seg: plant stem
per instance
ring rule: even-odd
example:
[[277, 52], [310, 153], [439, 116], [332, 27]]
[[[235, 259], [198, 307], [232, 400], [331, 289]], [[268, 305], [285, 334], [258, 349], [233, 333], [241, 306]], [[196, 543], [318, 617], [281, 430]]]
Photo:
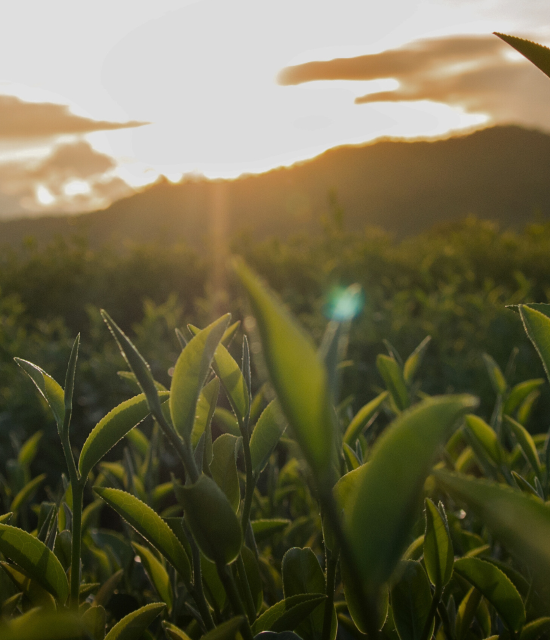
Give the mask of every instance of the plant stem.
[[248, 618], [251, 624], [253, 623], [256, 618], [256, 607], [254, 602], [243, 559], [241, 553], [238, 558], [237, 563], [237, 569], [240, 581], [243, 586], [245, 594], [245, 602]]
[[432, 634], [431, 632], [432, 628], [433, 621], [437, 611], [439, 604], [441, 600], [441, 590], [435, 589], [432, 599], [431, 605], [428, 614], [421, 637], [421, 640], [429, 640]]
[[235, 615], [242, 615], [244, 618], [244, 623], [241, 630], [244, 640], [253, 640], [253, 637], [249, 622], [244, 610], [243, 604], [240, 597], [234, 581], [232, 573], [228, 566], [220, 563], [216, 563], [218, 573], [232, 607], [233, 611]]
[[239, 420], [239, 426], [242, 436], [245, 465], [246, 482], [245, 485], [245, 496], [242, 514], [241, 515], [241, 525], [243, 533], [246, 532], [248, 526], [252, 504], [253, 496], [256, 484], [253, 472], [250, 448], [250, 442], [248, 424], [248, 418], [243, 425]]
[[326, 591], [327, 599], [325, 603], [323, 623], [321, 640], [329, 640], [332, 624], [334, 605], [334, 596], [337, 561], [337, 556], [332, 553], [327, 547], [326, 549]]
[[204, 623], [208, 630], [215, 628], [214, 622], [204, 594], [202, 579], [200, 559], [200, 551], [195, 541], [190, 534], [188, 537], [191, 550], [193, 570], [193, 584], [194, 588], [192, 594]]
[[369, 637], [369, 640], [376, 640], [379, 636], [378, 626], [377, 603], [371, 594], [365, 592], [363, 581], [356, 564], [354, 554], [344, 533], [331, 488], [324, 487], [320, 487], [319, 494], [322, 508], [328, 519], [339, 544], [343, 560], [348, 568], [353, 585], [352, 586], [361, 601], [365, 603], [364, 609], [361, 611], [362, 621]]
[[81, 546], [82, 528], [82, 519], [83, 497], [85, 480], [82, 482], [77, 480], [74, 484], [71, 481], [72, 491], [73, 512], [72, 525], [71, 571], [70, 598], [70, 608], [76, 611], [79, 607], [80, 569]]

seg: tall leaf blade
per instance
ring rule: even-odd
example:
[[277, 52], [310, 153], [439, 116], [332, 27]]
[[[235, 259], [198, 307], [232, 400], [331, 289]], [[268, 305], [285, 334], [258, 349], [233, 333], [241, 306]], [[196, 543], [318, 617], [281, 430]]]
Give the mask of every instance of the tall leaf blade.
[[515, 49], [530, 61], [549, 77], [550, 77], [550, 49], [544, 46], [525, 39], [496, 32], [493, 33]]
[[15, 361], [31, 379], [41, 394], [45, 399], [49, 405], [56, 421], [59, 433], [62, 433], [65, 412], [64, 399], [64, 392], [61, 386], [48, 374], [39, 367], [25, 360], [15, 357]]
[[520, 595], [510, 579], [496, 566], [479, 558], [472, 557], [458, 559], [454, 565], [454, 571], [464, 578], [480, 591], [495, 608], [497, 612], [510, 630], [515, 633], [519, 632], [525, 623], [525, 609]]
[[427, 336], [416, 348], [410, 356], [406, 359], [403, 369], [403, 375], [406, 384], [410, 385], [412, 382], [425, 354], [427, 348], [431, 340], [431, 336]]
[[361, 408], [353, 418], [347, 428], [343, 438], [343, 442], [353, 447], [357, 439], [363, 430], [377, 414], [388, 394], [388, 391], [384, 391], [375, 398]]
[[94, 487], [94, 491], [169, 561], [180, 574], [186, 583], [189, 584], [191, 573], [190, 563], [184, 548], [172, 530], [157, 513], [133, 495], [117, 489], [101, 487]]
[[248, 295], [259, 328], [265, 361], [280, 404], [307, 460], [321, 484], [331, 485], [334, 475], [332, 463], [335, 436], [327, 373], [313, 343], [291, 315], [268, 289], [263, 286], [258, 278], [241, 260], [234, 262], [235, 270]]
[[395, 624], [400, 640], [422, 640], [424, 628], [428, 619], [432, 597], [428, 579], [422, 566], [418, 561], [408, 560], [403, 562], [404, 568], [398, 583], [392, 587], [391, 595], [393, 615]]
[[145, 546], [133, 542], [132, 546], [140, 558], [142, 564], [153, 585], [161, 599], [166, 603], [169, 613], [172, 609], [173, 597], [173, 592], [170, 578], [166, 570], [154, 554]]
[[260, 416], [252, 434], [250, 441], [250, 449], [253, 471], [257, 477], [268, 463], [270, 457], [286, 428], [286, 423], [279, 406], [276, 401], [272, 401], [264, 410]]
[[403, 375], [402, 369], [394, 357], [378, 354], [376, 362], [377, 367], [382, 377], [398, 411], [403, 411], [409, 406], [410, 401], [408, 392]]
[[195, 419], [197, 402], [209, 371], [215, 351], [228, 325], [230, 315], [226, 314], [207, 327], [190, 340], [179, 356], [175, 366], [172, 380], [170, 398], [170, 411], [173, 425], [185, 442], [189, 443]]
[[452, 575], [454, 558], [453, 546], [444, 516], [430, 499], [426, 499], [426, 508], [425, 512], [426, 520], [426, 530], [423, 547], [424, 553], [424, 560], [426, 571], [430, 580], [437, 590], [441, 593], [443, 588], [449, 581]]
[[[109, 450], [132, 429], [149, 415], [150, 409], [145, 394], [141, 394], [123, 402], [113, 409], [93, 428], [83, 446], [79, 461], [79, 470], [82, 477], [87, 477], [90, 472]], [[168, 392], [160, 392], [159, 396], [164, 399], [169, 396]]]
[[519, 310], [527, 335], [535, 347], [542, 361], [547, 376], [550, 381], [550, 317], [540, 312], [525, 305], [520, 305]]
[[482, 519], [486, 527], [518, 558], [529, 564], [534, 571], [550, 571], [550, 548], [547, 543], [550, 538], [550, 508], [536, 498], [505, 485], [438, 470], [434, 474], [440, 486], [447, 491], [455, 498], [465, 503], [476, 515]]
[[4, 524], [0, 524], [0, 552], [14, 562], [45, 589], [59, 600], [61, 604], [65, 603], [69, 594], [69, 587], [63, 567], [53, 552], [42, 542], [30, 534], [20, 529]]
[[237, 512], [240, 504], [241, 497], [239, 480], [236, 461], [239, 446], [242, 440], [230, 434], [221, 434], [214, 442], [212, 448], [213, 452], [213, 456], [210, 468], [212, 478], [227, 497], [234, 511]]
[[450, 432], [459, 417], [476, 405], [477, 400], [469, 395], [433, 397], [425, 400], [399, 416], [387, 429], [375, 444], [369, 462], [349, 474], [355, 474], [355, 480], [351, 485], [344, 509], [344, 523], [359, 568], [369, 589], [376, 590], [389, 579], [407, 545], [408, 536], [414, 523], [425, 480], [431, 469], [438, 449]]

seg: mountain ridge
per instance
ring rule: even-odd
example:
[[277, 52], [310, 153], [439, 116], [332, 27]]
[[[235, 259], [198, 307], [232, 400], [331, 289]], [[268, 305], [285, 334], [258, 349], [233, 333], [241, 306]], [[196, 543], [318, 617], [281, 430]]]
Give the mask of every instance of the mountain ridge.
[[14, 219], [0, 222], [0, 245], [16, 247], [28, 236], [34, 236], [39, 245], [47, 243], [57, 236], [82, 236], [93, 246], [111, 243], [123, 245], [127, 241], [172, 243], [181, 241], [198, 248], [222, 235], [248, 231], [257, 239], [273, 235], [283, 237], [301, 232], [312, 233], [319, 229], [321, 216], [330, 208], [328, 195], [332, 193], [333, 204], [345, 212], [345, 226], [351, 231], [370, 226], [378, 226], [399, 237], [418, 233], [438, 223], [454, 221], [471, 214], [498, 222], [504, 226], [520, 226], [532, 220], [535, 213], [542, 218], [550, 218], [550, 135], [510, 124], [434, 141], [404, 141], [384, 140], [364, 145], [348, 145], [331, 149], [312, 159], [259, 174], [248, 174], [232, 180], [216, 181], [194, 177], [175, 184], [162, 180], [129, 197], [116, 201], [107, 209], [83, 214]]

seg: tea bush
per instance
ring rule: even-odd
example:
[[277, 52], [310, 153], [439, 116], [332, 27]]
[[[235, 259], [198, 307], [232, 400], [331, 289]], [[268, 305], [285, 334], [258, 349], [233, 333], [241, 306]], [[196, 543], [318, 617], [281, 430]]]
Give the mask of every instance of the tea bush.
[[[328, 640], [365, 637], [407, 640], [501, 638], [526, 640], [550, 634], [550, 594], [547, 578], [550, 567], [550, 437], [531, 434], [525, 427], [543, 378], [511, 382], [512, 365], [504, 372], [489, 354], [483, 359], [495, 400], [489, 412], [479, 408], [478, 398], [465, 394], [430, 395], [419, 386], [430, 338], [423, 339], [404, 361], [390, 343], [374, 362], [384, 386], [356, 412], [342, 391], [353, 318], [361, 303], [361, 288], [352, 284], [336, 299], [319, 348], [293, 315], [242, 259], [234, 259], [233, 270], [248, 302], [243, 318], [242, 355], [235, 360], [228, 348], [242, 333], [228, 313], [201, 329], [190, 323], [185, 331], [175, 328], [179, 349], [168, 388], [111, 316], [103, 310], [102, 317], [129, 368], [119, 378], [137, 393], [98, 419], [81, 446], [75, 446], [74, 427], [79, 386], [79, 335], [72, 344], [63, 386], [35, 363], [15, 358], [53, 415], [66, 470], [57, 482], [31, 473], [31, 464], [45, 453], [40, 429], [21, 445], [15, 440], [16, 457], [7, 460], [1, 482], [5, 514], [0, 516], [0, 634], [4, 640], [87, 638], [103, 640], [149, 638]], [[516, 304], [514, 309], [550, 377], [550, 303]], [[536, 44], [502, 36], [550, 74], [550, 52]], [[11, 321], [4, 330], [23, 346], [28, 336]], [[10, 319], [22, 312], [14, 297], [2, 301]], [[106, 461], [105, 455], [123, 439], [124, 446], [118, 461]], [[153, 349], [161, 337], [145, 329], [140, 338]], [[43, 488], [47, 499], [37, 502], [33, 498]], [[48, 328], [68, 340], [64, 328]]]

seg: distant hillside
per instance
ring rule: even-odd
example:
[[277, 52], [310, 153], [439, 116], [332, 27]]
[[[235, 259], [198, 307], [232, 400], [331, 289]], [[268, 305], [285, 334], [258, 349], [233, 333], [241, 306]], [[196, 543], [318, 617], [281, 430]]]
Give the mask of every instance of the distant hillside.
[[[535, 214], [550, 219], [550, 136], [536, 131], [509, 126], [490, 128], [467, 135], [431, 142], [384, 141], [364, 146], [347, 146], [333, 149], [311, 160], [289, 167], [225, 182], [226, 223], [217, 222], [218, 232], [248, 230], [257, 238], [273, 234], [284, 236], [297, 231], [312, 232], [319, 228], [319, 220], [329, 207], [328, 193], [333, 192], [345, 213], [345, 223], [348, 230], [377, 225], [399, 236], [414, 234], [435, 224], [459, 219], [469, 214], [497, 221], [504, 226], [519, 226], [531, 220]], [[185, 241], [198, 247], [213, 228], [212, 213], [219, 185], [202, 178], [186, 180], [178, 184], [161, 181], [132, 196], [116, 202], [106, 210], [75, 216], [53, 216], [31, 219], [19, 219], [0, 223], [0, 243], [16, 246], [27, 236], [34, 236], [40, 244], [58, 235], [85, 235], [92, 245], [126, 240], [172, 242]]]

